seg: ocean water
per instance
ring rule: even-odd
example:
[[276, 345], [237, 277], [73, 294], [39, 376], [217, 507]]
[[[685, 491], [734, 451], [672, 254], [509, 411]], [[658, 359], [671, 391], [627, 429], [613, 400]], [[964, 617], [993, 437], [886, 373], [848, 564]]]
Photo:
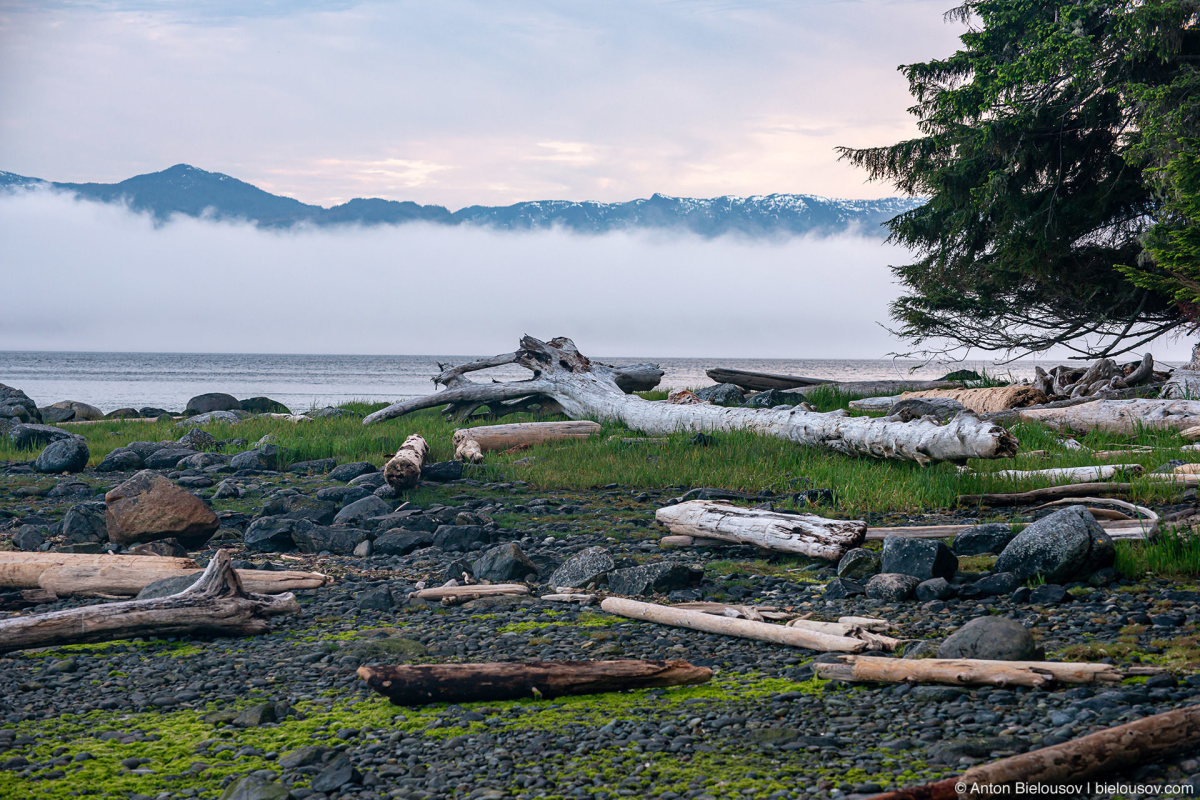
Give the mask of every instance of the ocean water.
[[[358, 399], [390, 402], [430, 393], [441, 363], [462, 363], [480, 356], [399, 355], [395, 356], [48, 352], [0, 352], [0, 383], [21, 389], [41, 407], [60, 400], [84, 401], [107, 413], [118, 408], [152, 406], [179, 411], [192, 396], [207, 392], [224, 392], [240, 398], [266, 395], [297, 411]], [[892, 379], [935, 379], [954, 369], [970, 369], [1019, 378], [1032, 376], [1035, 362], [1049, 367], [1050, 362], [1019, 361], [1000, 366], [983, 360], [927, 365], [918, 361], [884, 360], [630, 358], [596, 357], [598, 361], [614, 364], [656, 362], [664, 371], [663, 388], [696, 388], [714, 383], [705, 374], [706, 369], [722, 367], [846, 381]], [[502, 380], [525, 378], [530, 374], [520, 367], [508, 366], [486, 372]]]

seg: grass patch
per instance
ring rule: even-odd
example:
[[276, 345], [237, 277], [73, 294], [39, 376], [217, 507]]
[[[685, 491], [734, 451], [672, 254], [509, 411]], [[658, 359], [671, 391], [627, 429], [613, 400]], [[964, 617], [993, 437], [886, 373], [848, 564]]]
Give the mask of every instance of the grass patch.
[[1148, 575], [1168, 577], [1191, 577], [1200, 576], [1200, 538], [1190, 529], [1167, 528], [1151, 541], [1117, 541], [1115, 567], [1123, 577], [1139, 581]]

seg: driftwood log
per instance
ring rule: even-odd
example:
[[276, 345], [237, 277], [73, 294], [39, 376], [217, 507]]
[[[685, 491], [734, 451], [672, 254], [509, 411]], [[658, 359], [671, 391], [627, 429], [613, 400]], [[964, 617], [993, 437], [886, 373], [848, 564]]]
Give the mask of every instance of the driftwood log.
[[602, 600], [601, 609], [614, 615], [706, 632], [794, 646], [818, 651], [859, 653], [868, 648], [868, 642], [863, 640], [752, 620], [719, 616], [712, 614], [614, 597]]
[[[555, 400], [570, 418], [615, 422], [650, 436], [686, 433], [749, 430], [801, 444], [828, 448], [842, 453], [912, 461], [923, 463], [1013, 456], [1018, 448], [1018, 440], [1002, 428], [964, 413], [942, 426], [926, 419], [904, 423], [894, 420], [850, 416], [844, 411], [817, 413], [797, 406], [778, 409], [726, 408], [709, 404], [683, 405], [649, 401], [623, 393], [619, 370], [587, 359], [565, 337], [545, 342], [526, 336], [519, 351], [444, 371], [434, 381], [447, 387], [443, 392], [394, 404], [363, 418], [368, 425], [432, 406], [462, 404], [481, 404], [539, 396]], [[462, 373], [509, 363], [521, 364], [534, 374], [528, 380], [486, 384], [470, 382]]]
[[1082, 433], [1097, 431], [1131, 434], [1142, 428], [1185, 430], [1200, 424], [1200, 401], [1185, 400], [1131, 399], [1127, 400], [1097, 400], [1065, 408], [1039, 408], [1021, 409], [1017, 413], [1022, 422], [1041, 422], [1055, 430]]
[[[41, 589], [59, 596], [133, 596], [154, 581], [185, 575], [199, 575], [202, 571], [192, 559], [175, 557], [41, 552], [0, 552], [0, 589]], [[278, 570], [236, 570], [242, 585], [248, 591], [264, 594], [277, 594], [324, 586], [332, 579], [320, 573]]]
[[473, 427], [455, 430], [452, 440], [456, 460], [475, 462], [482, 459], [482, 454], [491, 451], [499, 451], [556, 441], [588, 438], [599, 433], [602, 426], [589, 420], [574, 420], [562, 422], [537, 422]]
[[[1012, 794], [996, 788], [1018, 784], [1081, 785], [1075, 796], [1091, 794], [1080, 784], [1119, 771], [1128, 770], [1190, 751], [1200, 745], [1200, 705], [1183, 708], [1150, 716], [1066, 742], [972, 767], [959, 776], [934, 783], [875, 795], [868, 800], [971, 800]], [[961, 792], [956, 789], [956, 784], [964, 784]]]
[[434, 587], [428, 588], [413, 592], [409, 596], [416, 599], [435, 600], [440, 600], [465, 596], [476, 597], [507, 595], [522, 595], [531, 593], [529, 588], [522, 584], [470, 584], [465, 585]]
[[549, 699], [570, 695], [592, 694], [626, 690], [700, 684], [711, 680], [713, 671], [706, 667], [696, 667], [683, 660], [657, 661], [618, 660], [586, 662], [513, 662], [359, 667], [357, 673], [374, 690], [386, 696], [394, 705], [413, 706], [441, 702], [455, 703], [543, 698]]
[[1131, 675], [1111, 665], [1099, 663], [1047, 662], [1025, 662], [969, 659], [897, 659], [849, 655], [839, 657], [842, 663], [813, 663], [816, 677], [854, 682], [908, 683], [934, 683], [968, 686], [986, 685], [1040, 687], [1058, 683], [1082, 684], [1095, 683], [1116, 683]]
[[869, 395], [884, 395], [897, 396], [903, 392], [959, 388], [959, 383], [943, 381], [903, 380], [875, 380], [873, 381], [855, 381], [837, 382], [803, 387], [789, 391], [790, 395], [808, 396], [814, 392], [833, 390], [844, 394]]
[[421, 470], [429, 451], [427, 442], [418, 434], [411, 434], [405, 440], [395, 454], [386, 464], [383, 471], [385, 481], [397, 491], [407, 491], [419, 485]]
[[1031, 386], [1011, 385], [1010, 386], [966, 389], [938, 389], [903, 393], [900, 397], [901, 400], [912, 398], [944, 398], [956, 401], [972, 412], [981, 413], [996, 412], [1045, 403], [1048, 397], [1040, 390]]
[[1121, 474], [1140, 476], [1145, 469], [1139, 464], [1115, 464], [1109, 465], [1089, 466], [1035, 470], [1005, 470], [977, 473], [981, 477], [1003, 480], [1016, 480], [1040, 479], [1065, 483], [1090, 483], [1107, 480]]
[[94, 605], [42, 614], [19, 616], [0, 620], [0, 654], [32, 648], [133, 638], [193, 635], [249, 635], [267, 632], [269, 618], [277, 615], [299, 613], [301, 609], [291, 593], [271, 596], [246, 592], [231, 565], [228, 551], [219, 550], [198, 581], [183, 592], [167, 597]]
[[714, 368], [706, 371], [706, 375], [717, 384], [732, 384], [749, 391], [763, 391], [773, 389], [784, 390], [833, 383], [830, 380], [724, 368]]
[[657, 521], [665, 525], [672, 534], [723, 540], [739, 544], [748, 544], [780, 552], [794, 553], [837, 562], [847, 551], [863, 543], [867, 527], [865, 522], [856, 520], [833, 520], [810, 514], [786, 514], [704, 500], [693, 500], [657, 509], [655, 516]]

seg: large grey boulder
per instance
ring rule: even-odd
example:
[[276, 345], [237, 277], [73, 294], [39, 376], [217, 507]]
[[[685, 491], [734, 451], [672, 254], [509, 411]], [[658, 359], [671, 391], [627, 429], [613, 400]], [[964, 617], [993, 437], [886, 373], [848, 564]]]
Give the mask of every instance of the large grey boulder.
[[228, 786], [218, 800], [287, 800], [292, 797], [288, 789], [280, 784], [255, 774], [250, 774], [242, 777]]
[[280, 552], [294, 549], [295, 543], [292, 538], [292, 533], [299, 521], [280, 517], [267, 517], [253, 520], [246, 528], [243, 538], [244, 545], [249, 550], [259, 552]]
[[241, 403], [232, 395], [221, 393], [206, 393], [194, 397], [189, 400], [185, 408], [185, 414], [196, 415], [216, 411], [224, 411], [241, 410]]
[[518, 582], [526, 580], [530, 576], [537, 576], [538, 568], [527, 556], [518, 544], [510, 542], [486, 549], [471, 567], [475, 578], [496, 583]]
[[88, 404], [77, 401], [60, 401], [40, 410], [44, 421], [49, 422], [84, 421], [92, 421], [104, 419], [104, 414], [97, 408]]
[[80, 503], [71, 507], [63, 518], [62, 534], [73, 543], [95, 543], [107, 541], [108, 536], [105, 515], [106, 508], [104, 503], [95, 501]]
[[21, 390], [5, 385], [0, 383], [0, 418], [14, 419], [26, 423], [43, 421], [35, 402], [31, 399]]
[[433, 545], [447, 552], [461, 552], [470, 550], [473, 545], [487, 545], [493, 540], [491, 534], [485, 527], [477, 525], [440, 525], [435, 532]]
[[171, 469], [176, 467], [183, 459], [198, 454], [193, 450], [176, 447], [164, 448], [155, 451], [143, 459], [145, 469]]
[[392, 510], [391, 504], [372, 494], [349, 503], [334, 516], [334, 525], [361, 525], [371, 518], [384, 516], [390, 514]]
[[952, 549], [955, 554], [961, 556], [969, 556], [1000, 553], [1016, 535], [1012, 530], [1012, 526], [1006, 523], [989, 523], [971, 527], [959, 532], [955, 537], [952, 544]]
[[1071, 506], [1030, 524], [1006, 546], [996, 561], [995, 572], [1012, 572], [1019, 582], [1041, 575], [1047, 583], [1060, 584], [1086, 578], [1098, 570], [1112, 566], [1115, 558], [1115, 548], [1112, 540], [1103, 530], [1089, 511], [1084, 506]]
[[700, 399], [713, 404], [725, 406], [740, 406], [744, 401], [745, 394], [741, 388], [733, 384], [726, 383], [702, 388], [695, 391], [695, 395]]
[[662, 594], [696, 585], [703, 579], [703, 571], [681, 563], [661, 562], [616, 569], [607, 574], [608, 590], [616, 594], [634, 596], [652, 594]]
[[865, 594], [869, 598], [893, 602], [909, 600], [913, 597], [918, 586], [922, 582], [917, 578], [911, 575], [896, 573], [884, 573], [873, 576], [865, 585]]
[[857, 580], [867, 578], [881, 572], [881, 560], [878, 552], [864, 548], [853, 548], [845, 553], [837, 567], [837, 575], [842, 578], [848, 578]]
[[254, 413], [277, 413], [290, 414], [291, 410], [286, 406], [268, 397], [260, 396], [245, 399], [240, 402], [240, 409], [247, 412]]
[[574, 555], [562, 564], [548, 579], [548, 584], [553, 587], [562, 587], [583, 588], [605, 576], [617, 566], [606, 548], [595, 546], [586, 549]]
[[230, 466], [238, 470], [244, 469], [265, 471], [277, 469], [278, 464], [279, 450], [277, 446], [268, 443], [254, 449], [235, 454], [229, 461]]
[[989, 616], [974, 619], [964, 625], [942, 643], [938, 649], [938, 658], [999, 660], [1018, 661], [1043, 660], [1044, 653], [1030, 632], [1017, 621], [1003, 617]]
[[235, 424], [247, 417], [251, 416], [248, 412], [238, 411], [211, 411], [188, 418], [174, 424], [173, 428], [182, 429], [188, 429], [216, 423]]
[[331, 470], [327, 475], [328, 480], [344, 482], [348, 482], [363, 475], [379, 471], [376, 466], [368, 462], [354, 462], [339, 465]]
[[313, 524], [303, 520], [297, 520], [291, 534], [293, 540], [300, 551], [307, 553], [318, 553], [326, 551], [339, 555], [351, 555], [359, 543], [368, 540], [370, 535], [368, 531], [344, 527], [328, 527]]
[[22, 423], [12, 426], [8, 432], [9, 439], [17, 449], [32, 449], [36, 447], [43, 447], [55, 441], [71, 438], [77, 435], [63, 429], [47, 425]]
[[218, 447], [216, 438], [211, 434], [199, 428], [192, 428], [179, 439], [177, 443], [181, 446], [188, 449], [199, 451], [207, 451], [214, 450]]
[[881, 561], [881, 572], [909, 575], [918, 579], [918, 582], [940, 577], [950, 580], [957, 570], [958, 563], [957, 558], [945, 544], [938, 540], [914, 539], [897, 536], [887, 536], [884, 542]]
[[76, 473], [82, 471], [87, 465], [90, 455], [86, 441], [80, 437], [72, 437], [53, 442], [44, 449], [35, 461], [35, 471], [42, 473]]
[[119, 448], [109, 452], [95, 469], [99, 472], [115, 472], [140, 470], [144, 465], [142, 457], [132, 450], [125, 448]]
[[404, 556], [416, 550], [432, 545], [435, 537], [431, 532], [400, 529], [391, 529], [376, 538], [373, 543], [375, 553], [390, 556]]

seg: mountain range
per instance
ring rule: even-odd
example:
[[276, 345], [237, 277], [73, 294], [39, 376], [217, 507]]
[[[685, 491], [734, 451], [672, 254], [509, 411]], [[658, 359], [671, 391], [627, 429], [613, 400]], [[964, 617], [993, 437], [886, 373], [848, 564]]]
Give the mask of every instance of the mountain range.
[[726, 196], [709, 199], [681, 198], [655, 194], [649, 198], [617, 203], [557, 201], [529, 201], [506, 206], [469, 206], [453, 212], [442, 206], [371, 198], [357, 199], [328, 208], [269, 193], [228, 175], [179, 164], [162, 171], [135, 176], [118, 183], [57, 183], [0, 171], [0, 192], [45, 187], [94, 201], [123, 204], [164, 224], [176, 215], [251, 222], [260, 227], [276, 229], [302, 225], [392, 225], [418, 221], [447, 225], [471, 224], [509, 230], [561, 228], [583, 234], [635, 229], [682, 230], [710, 237], [733, 233], [759, 237], [836, 233], [851, 230], [883, 237], [882, 223], [921, 204], [921, 199], [893, 197], [875, 200], [842, 200], [802, 194], [776, 194], [746, 197]]

